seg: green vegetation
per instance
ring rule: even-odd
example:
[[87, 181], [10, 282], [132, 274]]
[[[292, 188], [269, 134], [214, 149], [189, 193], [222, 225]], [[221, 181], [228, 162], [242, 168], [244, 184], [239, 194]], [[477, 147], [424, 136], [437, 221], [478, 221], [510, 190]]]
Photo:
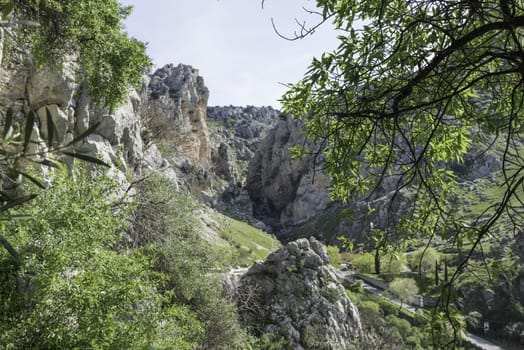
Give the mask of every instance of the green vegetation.
[[[39, 196], [11, 214], [25, 216], [26, 220], [2, 220], [1, 230], [21, 255], [18, 262], [5, 250], [0, 251], [0, 343], [7, 349], [70, 349], [74, 348], [117, 349], [244, 349], [250, 344], [255, 350], [258, 340], [251, 338], [239, 327], [235, 307], [221, 296], [220, 282], [213, 277], [214, 253], [209, 244], [198, 236], [199, 226], [193, 215], [194, 203], [187, 195], [175, 192], [173, 184], [163, 177], [152, 175], [140, 181], [138, 187], [139, 199], [137, 204], [119, 196], [117, 184], [99, 169], [86, 170], [75, 168], [70, 176], [66, 168], [55, 171], [52, 186], [47, 190], [27, 188], [32, 191], [38, 191]], [[36, 187], [31, 182], [24, 187]]]
[[351, 264], [358, 272], [366, 274], [373, 273], [374, 271], [374, 255], [370, 253], [364, 253], [354, 257], [351, 261]]
[[262, 231], [242, 221], [223, 215], [217, 214], [216, 218], [219, 225], [218, 229], [219, 237], [229, 243], [229, 247], [221, 247], [223, 254], [222, 259], [225, 264], [230, 266], [235, 265], [239, 265], [243, 266], [252, 264], [255, 260], [262, 260], [266, 258], [268, 254], [280, 247], [280, 242], [273, 237]]
[[415, 279], [405, 278], [395, 278], [389, 285], [391, 289], [401, 302], [401, 303], [407, 303], [415, 296], [419, 293], [419, 290], [416, 283]]
[[37, 198], [14, 213], [28, 216], [26, 220], [2, 221], [2, 231], [13, 243], [22, 258], [18, 266], [6, 251], [0, 251], [1, 294], [0, 315], [0, 342], [7, 349], [70, 349], [74, 348], [121, 349], [142, 349], [147, 346], [154, 346], [160, 349], [174, 348], [191, 349], [201, 340], [205, 327], [186, 306], [170, 302], [168, 294], [156, 293], [164, 283], [167, 276], [154, 272], [151, 258], [141, 250], [112, 249], [122, 238], [132, 206], [121, 201], [116, 194], [116, 184], [98, 171], [91, 173], [77, 168], [71, 177], [64, 168], [55, 173], [53, 186], [47, 190], [41, 190]]
[[[388, 349], [415, 349], [420, 350], [429, 348], [431, 337], [426, 328], [427, 322], [421, 314], [413, 314], [403, 309], [399, 309], [398, 305], [394, 304], [387, 300], [369, 292], [362, 288], [361, 282], [357, 282], [346, 291], [351, 300], [356, 304], [359, 310], [363, 328], [366, 333], [375, 337], [375, 340], [381, 348]], [[366, 344], [362, 344], [362, 348], [366, 348]]]
[[342, 257], [340, 253], [339, 249], [337, 246], [333, 246], [328, 245], [326, 248], [328, 255], [329, 256], [331, 265], [338, 269], [340, 266], [342, 262]]
[[89, 92], [96, 102], [113, 109], [124, 100], [130, 87], [135, 86], [142, 80], [143, 69], [151, 64], [145, 52], [145, 44], [129, 37], [123, 30], [123, 20], [130, 14], [131, 8], [120, 5], [116, 0], [3, 0], [5, 8], [13, 9], [9, 17], [34, 21], [40, 26], [27, 26], [18, 34], [24, 43], [29, 45], [38, 63], [51, 65], [60, 70], [66, 58], [76, 57], [76, 72], [80, 81], [85, 79]]
[[[378, 247], [382, 250], [398, 242], [407, 245], [411, 238], [460, 248], [470, 244], [461, 256], [449, 281], [441, 290], [445, 301], [449, 295], [455, 300], [439, 304], [433, 318], [435, 322], [445, 322], [444, 314], [448, 316], [448, 325], [458, 332], [462, 322], [454, 320], [457, 282], [469, 266], [469, 260], [477, 253], [483, 254], [481, 242], [499, 231], [501, 222], [515, 232], [522, 232], [522, 187], [524, 183], [524, 159], [520, 154], [524, 116], [523, 61], [521, 36], [524, 29], [524, 7], [521, 1], [507, 0], [496, 2], [460, 1], [395, 1], [317, 0], [321, 22], [332, 22], [338, 31], [339, 46], [331, 53], [325, 53], [315, 59], [301, 81], [292, 85], [283, 98], [284, 111], [303, 121], [308, 137], [325, 153], [327, 171], [333, 181], [332, 196], [344, 202], [364, 197], [390, 183], [395, 185], [396, 195], [391, 198], [393, 202], [409, 196], [405, 215], [400, 219], [398, 227], [388, 227], [386, 232], [377, 231]], [[489, 201], [472, 208], [452, 200], [460, 186], [450, 164], [461, 164], [469, 150], [482, 152], [495, 148], [502, 167], [498, 191], [489, 192]], [[511, 254], [485, 261], [488, 274], [497, 269], [503, 259], [516, 259]], [[313, 25], [309, 31], [306, 25], [299, 31], [302, 36], [313, 33], [317, 26]], [[474, 218], [463, 216], [468, 210], [482, 212]], [[295, 156], [300, 157], [310, 151], [294, 148]], [[489, 138], [497, 137], [502, 147], [496, 146]]]
[[411, 269], [415, 271], [418, 271], [420, 275], [425, 274], [431, 271], [434, 271], [435, 267], [435, 263], [439, 261], [440, 257], [436, 249], [432, 247], [428, 247], [427, 249], [423, 248], [420, 248], [414, 252], [409, 257]]
[[203, 240], [198, 233], [200, 226], [194, 215], [196, 203], [189, 195], [175, 192], [175, 185], [169, 180], [159, 175], [152, 174], [138, 185], [140, 197], [133, 219], [131, 234], [135, 243], [144, 247], [149, 254], [154, 257], [155, 269], [168, 277], [162, 287], [170, 296], [172, 302], [189, 307], [204, 326], [204, 334], [199, 343], [203, 349], [233, 349], [240, 348], [247, 338], [237, 320], [236, 309], [221, 296], [221, 285], [213, 271], [217, 266], [218, 256], [209, 243]]
[[[50, 112], [46, 107], [46, 118], [47, 130], [40, 130], [45, 142], [46, 151], [38, 150], [31, 136], [36, 131], [35, 127], [38, 116], [32, 111], [24, 115], [25, 119], [23, 125], [16, 121], [16, 116], [12, 109], [8, 108], [3, 118], [3, 130], [0, 145], [0, 184], [2, 188], [0, 192], [0, 218], [7, 221], [17, 218], [17, 214], [9, 213], [10, 209], [15, 208], [34, 199], [37, 195], [20, 187], [21, 179], [28, 181], [41, 189], [46, 188], [46, 184], [40, 178], [42, 174], [31, 174], [30, 166], [47, 166], [51, 168], [59, 168], [61, 164], [55, 160], [59, 154], [63, 159], [77, 158], [95, 164], [107, 166], [104, 162], [88, 154], [76, 147], [79, 141], [91, 134], [99, 125], [95, 124], [71, 140], [63, 140], [59, 134]], [[7, 250], [16, 261], [20, 260], [18, 252], [4, 235], [0, 233], [0, 245]]]

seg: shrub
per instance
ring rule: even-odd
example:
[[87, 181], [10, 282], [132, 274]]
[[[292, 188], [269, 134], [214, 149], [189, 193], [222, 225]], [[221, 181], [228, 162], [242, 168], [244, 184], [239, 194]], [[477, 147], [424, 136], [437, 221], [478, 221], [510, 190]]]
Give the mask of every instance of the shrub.
[[137, 251], [117, 251], [112, 248], [120, 238], [126, 224], [126, 218], [132, 209], [117, 198], [117, 185], [97, 169], [91, 174], [81, 169], [75, 169], [70, 177], [64, 168], [55, 172], [53, 187], [39, 194], [36, 199], [12, 214], [25, 214], [30, 216], [26, 221], [10, 220], [4, 223], [6, 231], [15, 233], [12, 238], [22, 258], [21, 265], [16, 269], [9, 269], [9, 259], [4, 251], [0, 251], [1, 271], [10, 271], [9, 278], [0, 280], [2, 297], [0, 308], [0, 343], [9, 349], [84, 349], [91, 348], [142, 349], [148, 346], [155, 346], [160, 349], [174, 348], [181, 349], [192, 349], [198, 344], [203, 333], [203, 326], [192, 311], [185, 307], [172, 303], [156, 291], [165, 277], [153, 272], [151, 259]]
[[374, 327], [381, 319], [380, 306], [375, 302], [371, 301], [363, 301], [358, 307], [361, 319], [362, 324], [366, 327]]
[[403, 339], [406, 339], [411, 333], [412, 328], [410, 323], [407, 320], [401, 319], [393, 315], [389, 315], [385, 317], [385, 318], [389, 326], [398, 329]]
[[169, 277], [162, 288], [172, 296], [172, 302], [189, 306], [203, 324], [205, 333], [200, 344], [201, 349], [236, 349], [245, 337], [237, 320], [236, 309], [221, 296], [221, 286], [217, 278], [211, 275], [214, 262], [218, 260], [210, 245], [199, 236], [200, 223], [195, 219], [194, 212], [197, 206], [194, 200], [188, 195], [174, 191], [176, 186], [168, 179], [159, 175], [152, 174], [138, 185], [140, 197], [133, 220], [133, 226], [130, 232], [135, 245], [145, 246], [148, 254], [155, 259], [155, 269]]
[[331, 265], [339, 269], [342, 261], [342, 258], [338, 247], [329, 245], [326, 248], [328, 254], [330, 259]]
[[351, 262], [351, 264], [358, 272], [363, 273], [372, 273], [374, 270], [374, 256], [370, 253], [365, 253], [355, 256]]

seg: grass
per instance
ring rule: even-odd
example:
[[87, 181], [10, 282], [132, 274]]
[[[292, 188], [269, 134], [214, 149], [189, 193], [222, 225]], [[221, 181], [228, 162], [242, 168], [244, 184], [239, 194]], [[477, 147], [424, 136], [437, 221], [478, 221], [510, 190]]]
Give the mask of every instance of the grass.
[[230, 247], [226, 247], [225, 256], [225, 263], [231, 266], [236, 265], [241, 266], [246, 265], [250, 265], [257, 260], [263, 260], [273, 251], [280, 247], [280, 242], [271, 235], [252, 226], [247, 223], [217, 213], [217, 221], [219, 225], [218, 235], [228, 243]]

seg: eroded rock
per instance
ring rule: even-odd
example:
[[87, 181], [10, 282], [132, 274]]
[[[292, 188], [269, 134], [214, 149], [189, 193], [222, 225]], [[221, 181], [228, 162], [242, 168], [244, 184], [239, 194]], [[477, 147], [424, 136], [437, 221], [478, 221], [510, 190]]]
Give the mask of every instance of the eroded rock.
[[290, 349], [319, 349], [342, 350], [351, 349], [355, 340], [361, 336], [361, 326], [358, 310], [348, 297], [338, 279], [335, 270], [329, 263], [329, 258], [323, 246], [314, 238], [297, 240], [289, 243], [284, 247], [269, 255], [266, 261], [254, 264], [241, 278], [238, 284], [237, 295], [239, 310], [243, 323], [257, 334], [269, 333], [283, 339]]

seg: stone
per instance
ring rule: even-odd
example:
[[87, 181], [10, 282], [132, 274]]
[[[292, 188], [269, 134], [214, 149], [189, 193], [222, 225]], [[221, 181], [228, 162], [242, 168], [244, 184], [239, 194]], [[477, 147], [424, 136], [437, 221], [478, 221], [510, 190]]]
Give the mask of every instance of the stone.
[[169, 64], [159, 69], [152, 74], [147, 88], [148, 97], [147, 108], [150, 113], [169, 120], [173, 128], [172, 140], [178, 147], [177, 163], [187, 163], [196, 168], [208, 169], [211, 162], [211, 150], [206, 120], [206, 111], [209, 92], [197, 70], [190, 66], [180, 64], [176, 66]]
[[348, 297], [338, 279], [335, 270], [329, 263], [325, 249], [315, 238], [295, 240], [269, 255], [266, 261], [254, 264], [239, 280], [237, 290], [237, 299], [241, 320], [248, 329], [257, 330], [258, 333], [268, 333], [281, 338], [287, 343], [289, 349], [318, 349], [318, 344], [323, 344], [325, 349], [342, 350], [354, 348], [353, 344], [362, 336], [362, 332], [358, 310]]
[[38, 109], [44, 106], [55, 104], [61, 107], [67, 107], [73, 99], [73, 95], [77, 91], [78, 85], [76, 78], [75, 65], [71, 56], [71, 60], [66, 60], [62, 66], [61, 71], [47, 67], [40, 69], [34, 68], [27, 83], [27, 98], [29, 106], [33, 109]]

